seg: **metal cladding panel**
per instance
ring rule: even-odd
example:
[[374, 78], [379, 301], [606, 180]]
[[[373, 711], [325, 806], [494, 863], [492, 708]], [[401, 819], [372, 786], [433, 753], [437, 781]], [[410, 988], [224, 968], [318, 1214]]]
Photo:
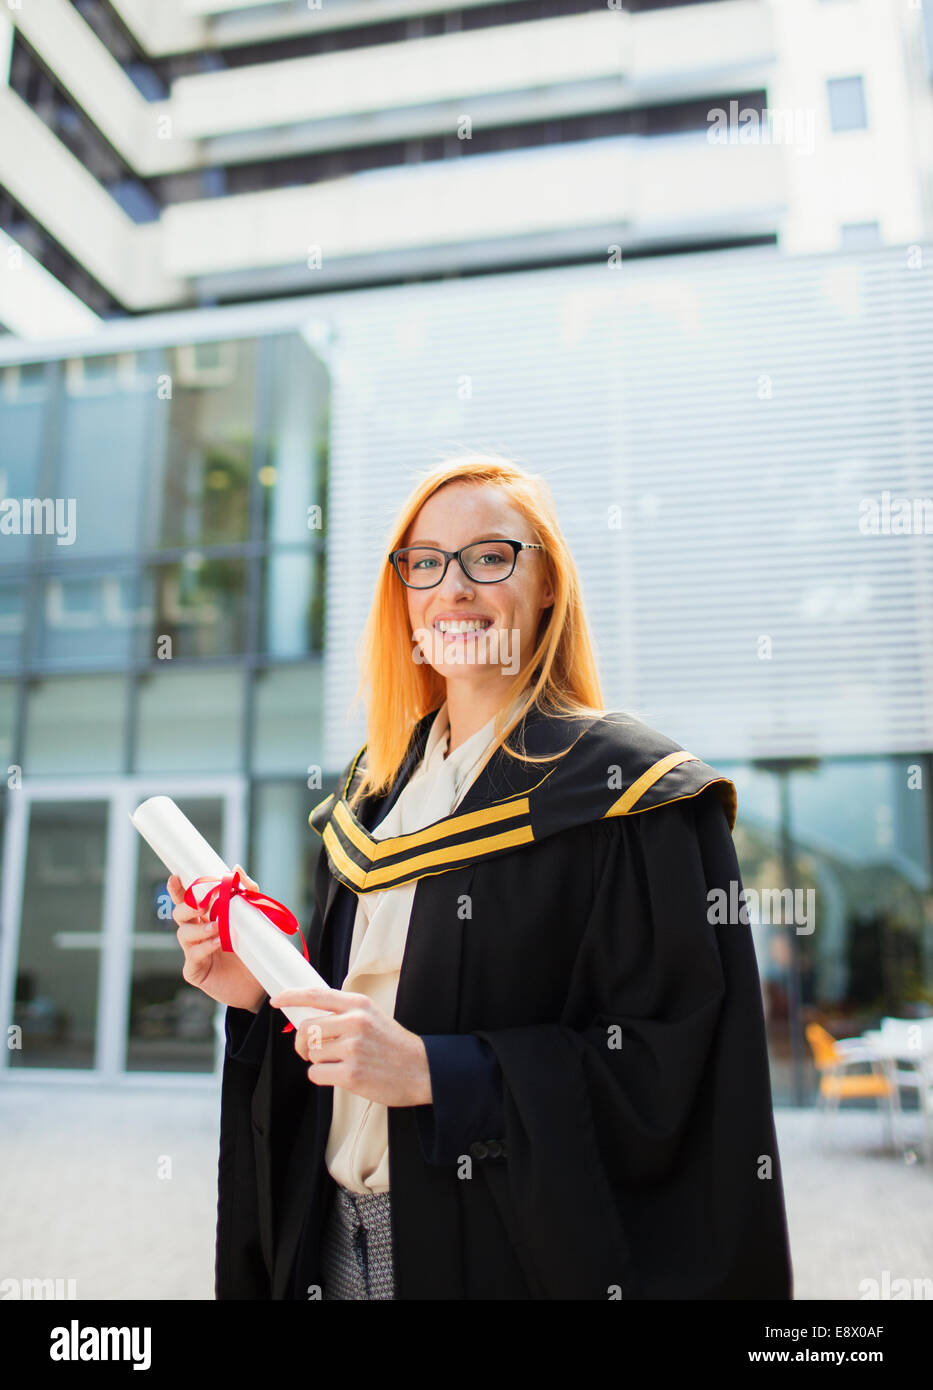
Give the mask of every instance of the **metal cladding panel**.
[[[599, 657], [606, 707], [631, 710], [705, 759], [907, 751], [933, 748], [933, 247], [923, 246], [786, 258], [771, 248], [626, 261], [619, 270], [598, 266], [481, 277], [326, 297], [334, 333], [327, 637], [327, 752], [338, 765], [365, 739], [361, 705], [346, 715], [357, 681], [356, 650], [392, 519], [419, 472], [451, 449], [497, 449], [546, 477], [577, 564]], [[912, 503], [911, 533], [885, 533], [884, 494]], [[866, 534], [859, 521], [874, 502], [880, 511], [881, 533]], [[923, 533], [922, 499], [929, 499], [929, 531]]]

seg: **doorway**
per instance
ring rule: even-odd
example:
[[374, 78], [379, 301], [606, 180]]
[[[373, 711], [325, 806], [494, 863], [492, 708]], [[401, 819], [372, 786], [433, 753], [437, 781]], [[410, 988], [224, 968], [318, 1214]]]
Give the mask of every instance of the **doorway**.
[[169, 795], [229, 864], [242, 855], [245, 842], [245, 780], [232, 777], [184, 779], [117, 778], [29, 784], [9, 797], [4, 850], [2, 948], [0, 952], [0, 1017], [6, 1042], [0, 1063], [6, 1077], [90, 1074], [97, 1079], [149, 1073], [214, 1075], [218, 1067], [221, 1007], [181, 978], [183, 959], [166, 885], [168, 872], [132, 824], [128, 816], [148, 795]]

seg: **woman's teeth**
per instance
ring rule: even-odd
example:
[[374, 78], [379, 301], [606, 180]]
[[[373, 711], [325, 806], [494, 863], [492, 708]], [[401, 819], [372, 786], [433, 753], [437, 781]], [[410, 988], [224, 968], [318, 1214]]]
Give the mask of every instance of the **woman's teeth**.
[[438, 630], [443, 633], [459, 634], [482, 630], [491, 625], [491, 620], [472, 620], [448, 621], [440, 620], [435, 625]]

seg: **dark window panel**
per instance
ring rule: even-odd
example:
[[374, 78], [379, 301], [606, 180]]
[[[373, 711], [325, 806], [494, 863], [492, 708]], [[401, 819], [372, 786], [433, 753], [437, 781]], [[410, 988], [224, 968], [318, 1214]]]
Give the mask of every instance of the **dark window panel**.
[[0, 227], [63, 284], [79, 297], [88, 307], [103, 317], [125, 316], [127, 312], [112, 295], [4, 190], [0, 188]]
[[111, 5], [104, 0], [70, 0], [73, 6], [127, 74], [147, 100], [159, 100], [168, 96], [168, 89], [129, 29], [125, 25]]
[[[347, 28], [243, 44], [224, 42], [232, 27], [225, 19], [214, 23], [213, 32], [217, 47], [209, 53], [192, 53], [170, 56], [154, 62], [162, 78], [167, 84], [179, 77], [207, 70], [209, 60], [225, 68], [231, 68], [395, 43], [418, 37], [429, 37], [450, 32], [489, 29], [539, 20], [587, 13], [604, 8], [594, 0], [515, 0], [511, 3], [462, 8], [369, 25], [348, 24]], [[624, 0], [622, 8], [633, 11], [675, 7], [671, 0]], [[675, 0], [678, 8], [709, 0]]]
[[246, 591], [246, 565], [245, 561], [211, 558], [196, 552], [182, 562], [155, 567], [148, 572], [145, 584], [153, 622], [147, 634], [149, 648], [139, 653], [146, 660], [159, 658], [158, 642], [168, 637], [171, 641], [170, 658], [199, 658], [238, 655], [245, 651]]
[[139, 179], [91, 120], [71, 100], [69, 95], [46, 68], [39, 56], [16, 31], [12, 50], [9, 86], [27, 103], [74, 156], [136, 221], [156, 220], [160, 212], [156, 192]]
[[[708, 114], [712, 97], [704, 99], [495, 126], [489, 129], [474, 128], [472, 140], [458, 140], [455, 135], [440, 135], [276, 158], [269, 158], [229, 165], [224, 170], [187, 171], [157, 179], [161, 202], [174, 203], [214, 196], [213, 179], [219, 196], [287, 187], [299, 187], [367, 170], [580, 141], [623, 136], [657, 137], [709, 129]], [[761, 90], [714, 97], [719, 105], [736, 99], [741, 107], [763, 111], [767, 94]]]

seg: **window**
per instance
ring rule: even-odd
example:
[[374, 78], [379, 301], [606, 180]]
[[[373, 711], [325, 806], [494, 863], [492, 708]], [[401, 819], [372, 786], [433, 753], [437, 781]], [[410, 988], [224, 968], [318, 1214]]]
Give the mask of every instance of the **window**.
[[140, 683], [137, 728], [136, 766], [141, 773], [164, 773], [238, 772], [242, 767], [242, 736], [245, 702], [245, 684], [242, 670], [236, 666], [211, 670], [167, 670], [146, 676]]
[[56, 677], [30, 683], [27, 693], [24, 762], [31, 775], [52, 776], [117, 773], [124, 769], [126, 727], [128, 714], [127, 683], [122, 675]]
[[829, 79], [827, 83], [831, 129], [836, 132], [860, 129], [866, 129], [868, 124], [863, 80], [861, 76]]
[[848, 223], [840, 225], [840, 246], [847, 249], [872, 247], [882, 245], [880, 224], [876, 221], [866, 221], [868, 222]]

